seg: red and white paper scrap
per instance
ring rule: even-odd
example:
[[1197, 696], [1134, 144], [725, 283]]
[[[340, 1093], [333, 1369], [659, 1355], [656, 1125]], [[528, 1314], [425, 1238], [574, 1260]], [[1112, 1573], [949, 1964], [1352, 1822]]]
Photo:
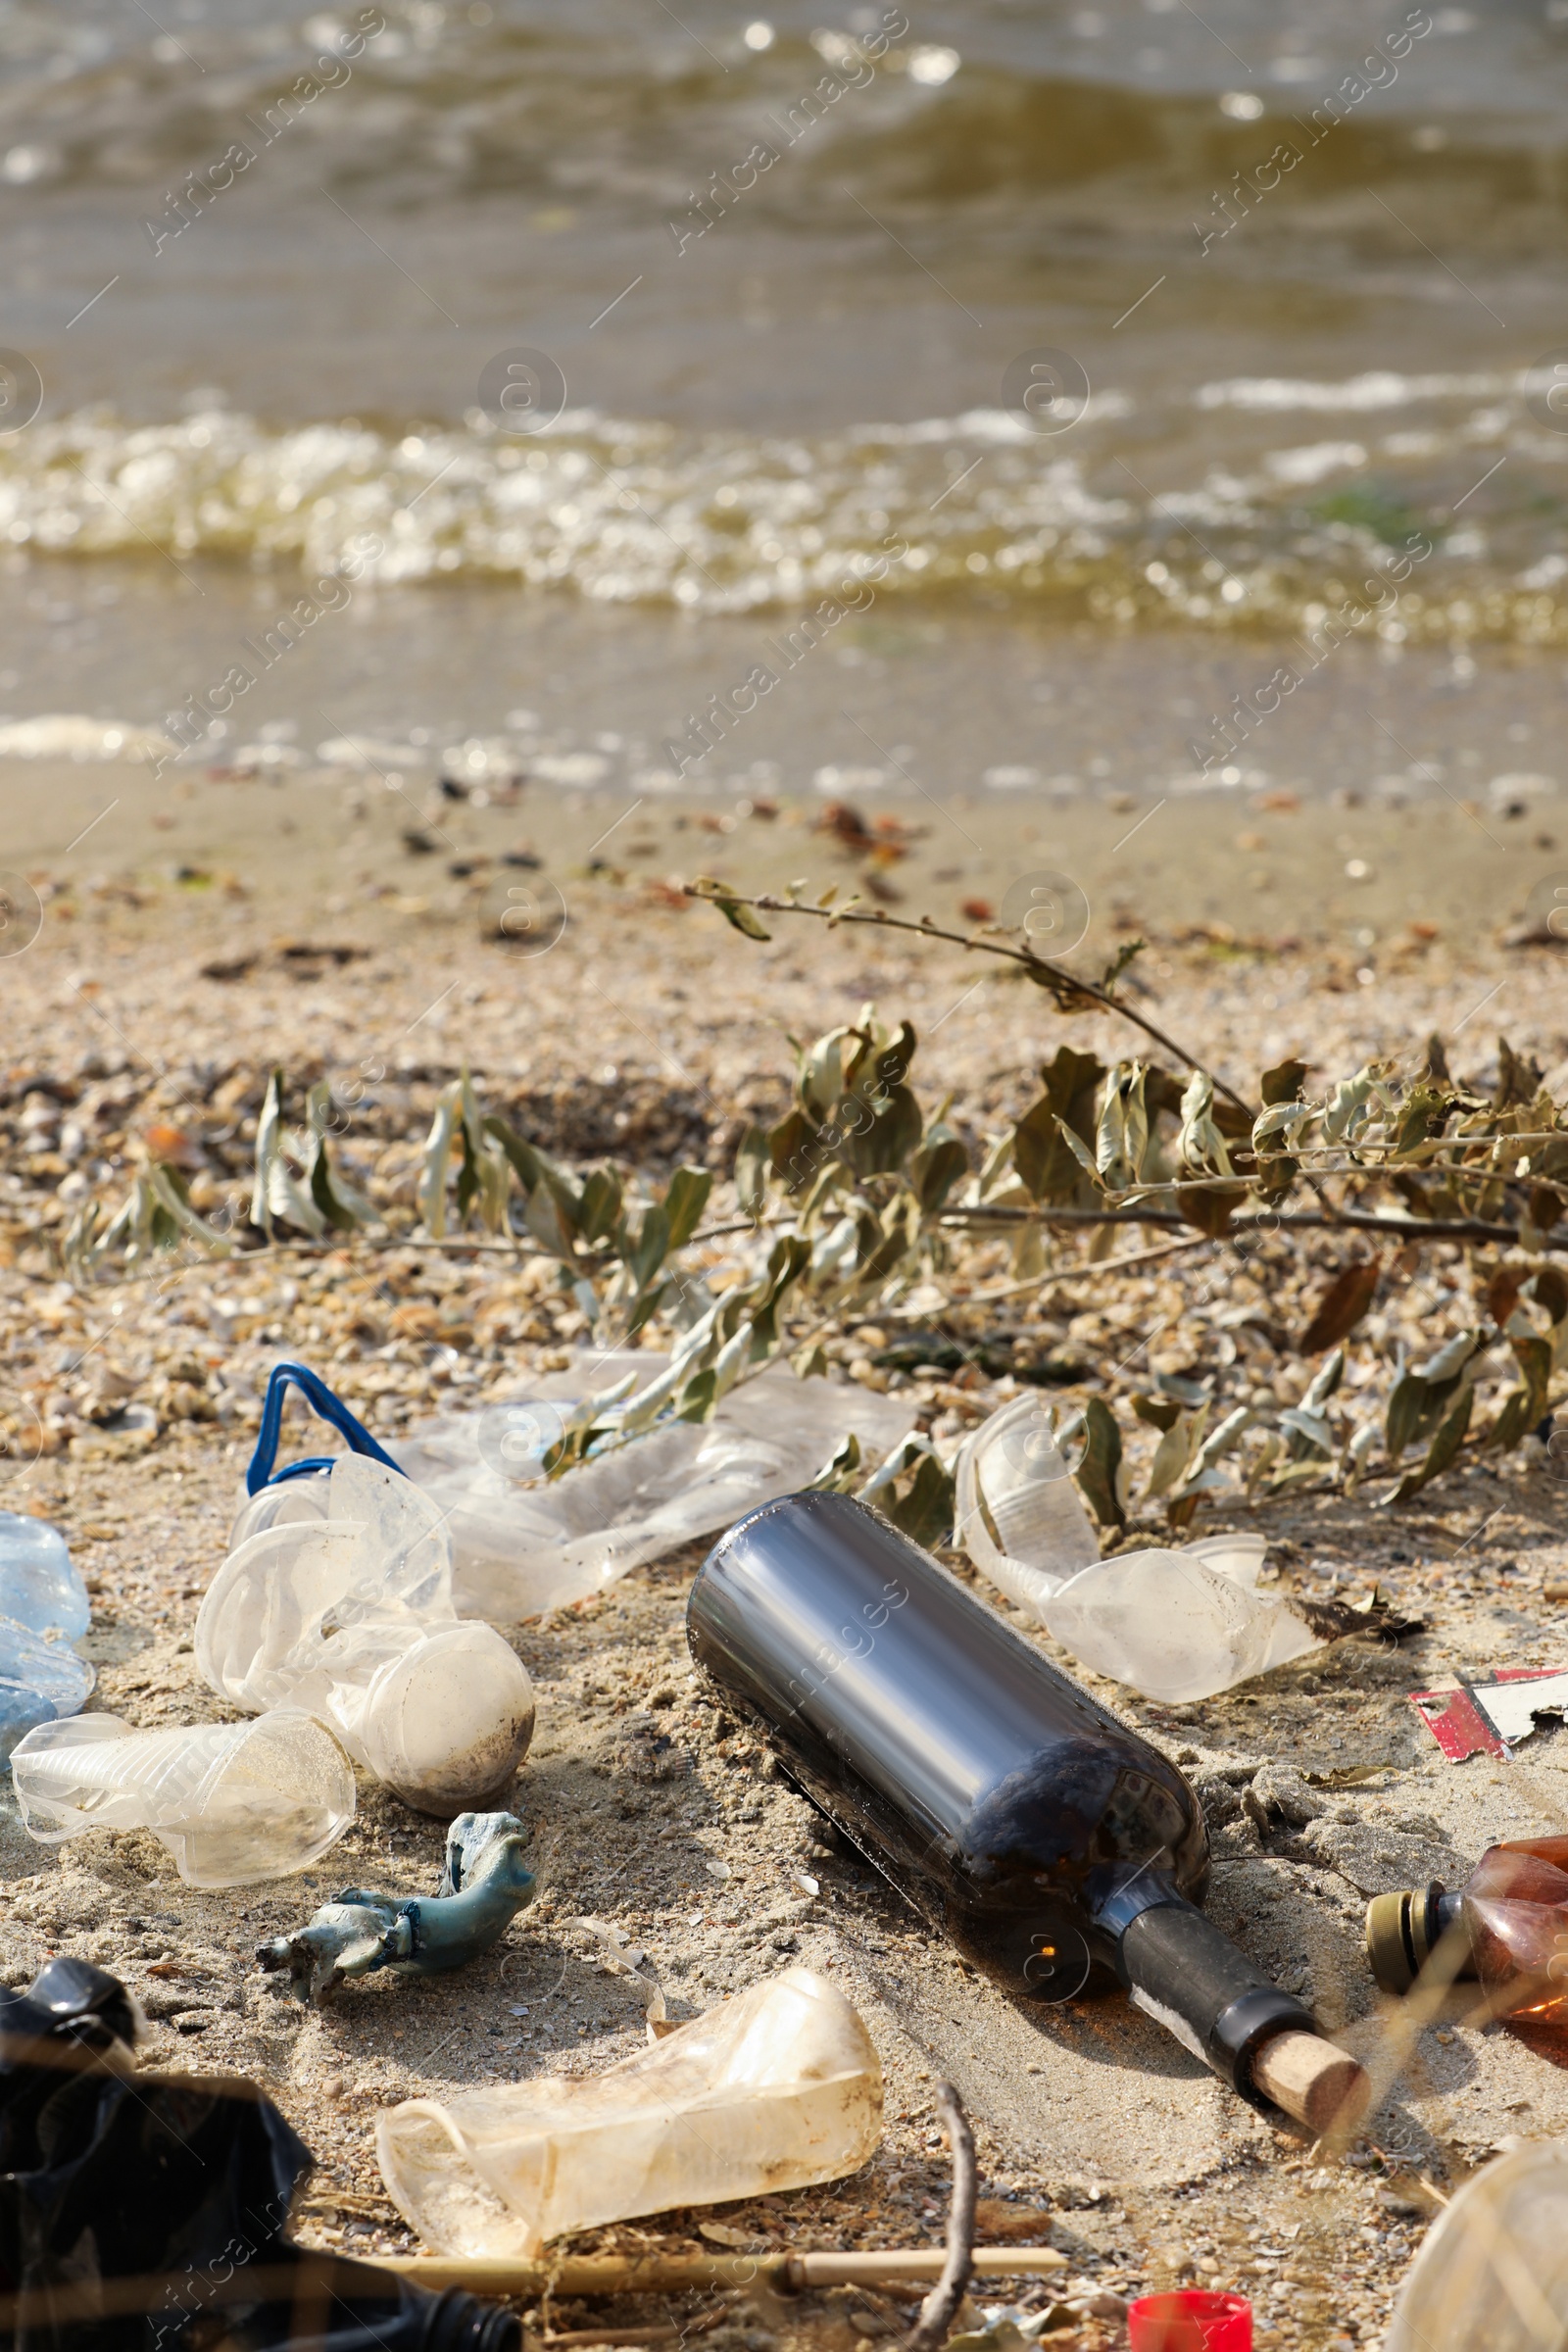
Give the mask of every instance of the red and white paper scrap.
[[1568, 1670], [1502, 1670], [1485, 1682], [1457, 1681], [1408, 1695], [1447, 1758], [1456, 1764], [1479, 1752], [1511, 1760], [1512, 1748], [1535, 1732], [1537, 1715], [1548, 1713], [1568, 1714]]

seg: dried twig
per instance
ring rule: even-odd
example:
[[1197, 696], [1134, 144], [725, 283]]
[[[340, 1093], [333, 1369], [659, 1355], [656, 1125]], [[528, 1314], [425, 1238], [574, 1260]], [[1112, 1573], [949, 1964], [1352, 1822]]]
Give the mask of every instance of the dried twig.
[[[1521, 1235], [1515, 1227], [1471, 1219], [1425, 1220], [1346, 1209], [1328, 1213], [1268, 1211], [1232, 1217], [1223, 1235], [1202, 1238], [1226, 1239], [1250, 1231], [1272, 1232], [1285, 1229], [1356, 1230], [1397, 1239], [1489, 1241], [1518, 1247]], [[1093, 1227], [1125, 1224], [1152, 1225], [1170, 1230], [1188, 1229], [1188, 1221], [1172, 1211], [1133, 1208], [1109, 1210], [977, 1205], [942, 1209], [937, 1221], [943, 1224], [1015, 1226], [1033, 1224]], [[1538, 1237], [1542, 1250], [1568, 1248], [1567, 1224], [1558, 1232]], [[1114, 1261], [1106, 1261], [1104, 1268], [1082, 1271], [1114, 1270]]]
[[905, 2340], [904, 2352], [936, 2352], [945, 2342], [972, 2275], [977, 2179], [973, 2136], [956, 2087], [946, 2081], [937, 2086], [934, 2099], [952, 2151], [954, 2175], [946, 2236], [947, 2257], [940, 2279], [922, 2304], [915, 2325]]
[[[1060, 965], [1036, 954], [976, 935], [946, 930], [923, 918], [919, 922], [887, 914], [880, 908], [861, 911], [814, 906], [766, 894], [755, 897], [687, 883], [682, 886], [684, 895], [709, 904], [728, 904], [770, 912], [796, 913], [827, 921], [835, 927], [857, 924], [907, 932], [1011, 961], [1052, 990], [1064, 1009], [1070, 1009], [1075, 998], [1133, 1023], [1189, 1068], [1206, 1068], [1206, 1063], [1156, 1026], [1147, 1016], [1103, 987], [1079, 977]], [[1248, 1103], [1226, 1081], [1215, 1075], [1214, 1087], [1250, 1120], [1256, 1117], [1256, 1106]]]

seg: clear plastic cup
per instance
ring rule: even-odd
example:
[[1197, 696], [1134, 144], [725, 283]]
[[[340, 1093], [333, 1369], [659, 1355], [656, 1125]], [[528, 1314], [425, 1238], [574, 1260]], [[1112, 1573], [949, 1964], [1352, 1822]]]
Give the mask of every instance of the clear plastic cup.
[[281, 1877], [306, 1868], [336, 1842], [354, 1817], [357, 1799], [352, 1768], [327, 1729], [301, 1710], [278, 1709], [248, 1722], [138, 1730], [117, 1717], [97, 1713], [40, 1725], [22, 1740], [11, 1756], [14, 1783], [24, 1825], [41, 1842], [60, 1842], [93, 1828], [149, 1830], [173, 1856], [181, 1878], [197, 1887], [226, 1887]]

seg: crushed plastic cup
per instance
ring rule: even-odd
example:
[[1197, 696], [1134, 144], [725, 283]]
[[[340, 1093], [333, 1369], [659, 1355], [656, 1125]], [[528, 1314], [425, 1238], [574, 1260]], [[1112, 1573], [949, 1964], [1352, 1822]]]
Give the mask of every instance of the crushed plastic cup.
[[214, 1888], [247, 1885], [291, 1874], [310, 1866], [341, 1837], [356, 1814], [356, 1790], [350, 1763], [329, 1732], [303, 1710], [279, 1709], [251, 1722], [139, 1730], [117, 1717], [96, 1713], [43, 1725], [26, 1734], [12, 1754], [12, 1774], [24, 1825], [34, 1838], [54, 1844], [92, 1829], [149, 1830], [173, 1856], [181, 1878], [194, 1886]]
[[79, 1710], [95, 1685], [95, 1670], [76, 1655], [71, 1644], [87, 1633], [91, 1608], [83, 1582], [73, 1564], [64, 1537], [52, 1525], [24, 1514], [0, 1511], [0, 1760], [24, 1735], [40, 1724], [68, 1717]]
[[[530, 1678], [512, 1648], [492, 1626], [459, 1619], [452, 1601], [452, 1545], [441, 1507], [408, 1478], [378, 1461], [351, 1452], [309, 1483], [324, 1514], [274, 1517], [237, 1542], [201, 1601], [194, 1638], [198, 1666], [211, 1687], [235, 1705], [255, 1711], [287, 1705], [305, 1708], [331, 1729], [351, 1756], [417, 1809], [442, 1814], [478, 1806], [508, 1788], [533, 1735], [534, 1701]], [[262, 1492], [285, 1504], [294, 1499], [287, 1485]]]
[[1481, 2168], [1458, 2189], [1425, 2238], [1396, 2302], [1384, 2352], [1544, 2352], [1568, 2337], [1568, 2142], [1555, 2138], [1524, 2142]]
[[428, 2245], [450, 2255], [532, 2257], [562, 2234], [638, 2216], [801, 2187], [842, 2178], [865, 2162], [881, 2138], [882, 2070], [865, 2026], [842, 1992], [799, 1965], [758, 1984], [594, 2078], [546, 2078], [406, 2102], [377, 2119], [377, 2155], [391, 2198]]
[[[562, 1437], [572, 1405], [628, 1382], [627, 1394], [605, 1416], [610, 1424], [628, 1413], [670, 1367], [670, 1357], [651, 1349], [577, 1350], [569, 1369], [534, 1381], [528, 1395], [422, 1423], [384, 1450], [315, 1375], [298, 1366], [277, 1366], [268, 1394], [291, 1380], [357, 1449], [399, 1468], [439, 1506], [454, 1554], [453, 1601], [459, 1614], [510, 1623], [585, 1597], [686, 1542], [717, 1532], [750, 1509], [809, 1484], [853, 1431], [869, 1467], [908, 1433], [909, 1411], [897, 1397], [814, 1379], [803, 1382], [778, 1365], [729, 1391], [707, 1423], [660, 1422], [622, 1444], [607, 1442], [595, 1455], [553, 1481], [544, 1474], [544, 1458]], [[316, 1460], [273, 1473], [278, 1424], [265, 1429], [247, 1483], [250, 1491], [231, 1531], [231, 1546], [271, 1528], [326, 1518], [329, 1462]]]
[[1239, 2295], [1213, 2290], [1186, 2289], [1137, 2298], [1129, 2306], [1127, 2315], [1128, 2352], [1251, 2352], [1253, 2340], [1251, 2304]]
[[1030, 1612], [1082, 1663], [1157, 1700], [1176, 1704], [1210, 1696], [1320, 1647], [1324, 1640], [1285, 1598], [1256, 1589], [1267, 1543], [1247, 1534], [1209, 1537], [1182, 1546], [1153, 1546], [1100, 1560], [1096, 1534], [1071, 1483], [1068, 1462], [1045, 1424], [1040, 1398], [1026, 1396], [1002, 1408], [968, 1436], [956, 1466], [957, 1526], [969, 1558], [998, 1589]]

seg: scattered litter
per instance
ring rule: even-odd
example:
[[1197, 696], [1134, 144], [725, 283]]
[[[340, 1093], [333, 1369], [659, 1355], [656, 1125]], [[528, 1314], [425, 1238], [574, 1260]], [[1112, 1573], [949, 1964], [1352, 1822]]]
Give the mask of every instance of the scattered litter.
[[[233, 1705], [255, 1710], [286, 1704], [307, 1708], [333, 1731], [351, 1756], [420, 1810], [443, 1814], [504, 1794], [531, 1740], [535, 1705], [528, 1672], [494, 1627], [459, 1619], [452, 1600], [452, 1545], [440, 1507], [393, 1466], [353, 1453], [339, 1457], [324, 1476], [261, 1487], [239, 1515], [232, 1549], [202, 1599], [195, 1628], [196, 1662], [211, 1687]], [[309, 1516], [294, 1515], [307, 1484]]]
[[52, 1844], [93, 1829], [147, 1829], [173, 1855], [180, 1877], [191, 1885], [211, 1889], [252, 1884], [305, 1870], [339, 1839], [356, 1814], [356, 1789], [351, 1766], [331, 1732], [299, 1708], [279, 1708], [249, 1722], [139, 1730], [114, 1715], [95, 1713], [42, 1725], [27, 1733], [11, 1755], [13, 1781], [24, 1824], [33, 1838]]
[[0, 1511], [0, 1762], [22, 1736], [38, 1725], [76, 1714], [95, 1685], [94, 1670], [69, 1646], [88, 1631], [90, 1608], [85, 1586], [71, 1560], [65, 1539], [52, 1525], [24, 1514]]
[[1251, 2352], [1253, 2337], [1251, 2305], [1242, 2296], [1214, 2290], [1185, 2289], [1136, 2298], [1127, 2308], [1128, 2352]]
[[868, 1458], [889, 1451], [907, 1431], [907, 1409], [893, 1398], [798, 1379], [781, 1365], [727, 1393], [707, 1422], [662, 1421], [617, 1444], [607, 1442], [560, 1482], [547, 1478], [547, 1457], [593, 1406], [593, 1422], [611, 1431], [629, 1414], [648, 1410], [672, 1359], [653, 1349], [576, 1351], [568, 1371], [540, 1377], [527, 1396], [422, 1424], [385, 1450], [317, 1374], [292, 1361], [274, 1367], [232, 1545], [275, 1524], [326, 1519], [332, 1457], [313, 1457], [274, 1469], [284, 1393], [293, 1385], [355, 1451], [403, 1473], [437, 1504], [454, 1556], [454, 1603], [461, 1615], [512, 1622], [582, 1599], [681, 1544], [714, 1532], [744, 1511], [807, 1484], [847, 1442]]
[[[438, 2296], [391, 2272], [292, 2243], [281, 2232], [297, 2188], [314, 2165], [310, 2150], [253, 2082], [134, 2072], [138, 2011], [121, 1981], [72, 1956], [51, 1961], [25, 1993], [0, 1989], [0, 2127], [6, 2165], [0, 2180], [0, 2235], [8, 2271], [0, 2286], [0, 2322], [6, 2341], [90, 2352], [147, 2343], [182, 2352], [219, 2340], [259, 2352], [310, 2343], [314, 2352], [521, 2352], [522, 2330], [514, 2316], [455, 2289]], [[221, 2317], [229, 2306], [244, 2306], [232, 2328]]]
[[[957, 1527], [967, 1555], [1000, 1591], [1031, 1613], [1082, 1663], [1157, 1700], [1181, 1704], [1215, 1694], [1351, 1633], [1374, 1633], [1386, 1638], [1413, 1629], [1377, 1605], [1362, 1612], [1337, 1602], [1308, 1602], [1256, 1589], [1267, 1542], [1260, 1535], [1217, 1535], [1178, 1547], [1150, 1547], [1100, 1560], [1098, 1541], [1075, 1489], [1059, 1440], [1040, 1399], [1025, 1396], [1001, 1408], [967, 1438], [956, 1459]], [[1223, 1423], [1190, 1468], [1200, 1476], [1229, 1423]]]
[[815, 1897], [820, 1892], [820, 1883], [815, 1877], [803, 1873], [796, 1873], [793, 1882], [804, 1893]]
[[523, 1826], [514, 1814], [466, 1814], [454, 1820], [448, 1832], [444, 1870], [436, 1898], [395, 1897], [352, 1886], [316, 1912], [308, 1927], [261, 1945], [256, 1956], [265, 1971], [287, 1970], [294, 1997], [319, 2005], [346, 1980], [387, 1967], [400, 1976], [431, 1976], [459, 1968], [495, 1944], [534, 1893], [534, 1879], [522, 1861]]
[[691, 1653], [731, 1704], [763, 1723], [793, 1781], [886, 1875], [926, 1920], [1013, 1995], [1055, 2005], [1116, 1984], [1234, 2087], [1258, 2092], [1318, 2132], [1366, 2090], [1361, 2069], [1316, 2034], [1308, 2009], [1263, 1978], [1196, 1906], [1208, 1859], [1200, 1805], [1175, 1766], [1093, 1700], [939, 1564], [860, 1502], [823, 1492], [796, 1495], [733, 1527], [704, 1562], [687, 1604]]
[[[1528, 2010], [1534, 2015], [1561, 2015], [1568, 2006], [1568, 1837], [1543, 1837], [1489, 1846], [1460, 1891], [1446, 1893], [1439, 1885], [1373, 1897], [1366, 1915], [1365, 1945], [1370, 1966], [1382, 1990], [1397, 1994], [1407, 1991], [1424, 1967], [1443, 1984], [1457, 1978], [1479, 1978], [1496, 2014]], [[1446, 1936], [1445, 1953], [1433, 1959]]]
[[1426, 2236], [1396, 2302], [1384, 2352], [1426, 2352], [1440, 2344], [1445, 2352], [1534, 2352], [1562, 2341], [1568, 2327], [1568, 2142], [1554, 2138], [1525, 2141], [1472, 2175], [1459, 2188]]
[[427, 2243], [448, 2254], [530, 2257], [562, 2234], [647, 2214], [785, 2190], [839, 2179], [862, 2165], [881, 2138], [882, 2080], [877, 2054], [861, 2019], [835, 1986], [800, 1966], [752, 1986], [595, 2078], [546, 2078], [403, 2103], [377, 2119], [377, 2154], [392, 2200]]
[[1408, 1694], [1411, 1702], [1450, 1762], [1457, 1763], [1481, 1752], [1511, 1761], [1512, 1749], [1536, 1731], [1538, 1715], [1568, 1712], [1568, 1669], [1501, 1669], [1491, 1679], [1481, 1682], [1458, 1679]]

